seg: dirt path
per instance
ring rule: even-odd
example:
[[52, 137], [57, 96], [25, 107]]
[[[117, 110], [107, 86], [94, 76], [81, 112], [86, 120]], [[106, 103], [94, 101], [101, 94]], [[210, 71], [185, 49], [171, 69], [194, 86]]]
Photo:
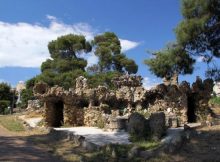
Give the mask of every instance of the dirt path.
[[193, 135], [191, 139], [183, 145], [183, 147], [176, 151], [176, 153], [170, 155], [166, 155], [162, 156], [162, 161], [169, 162], [220, 162], [220, 113], [220, 108], [218, 107], [219, 108], [214, 108], [213, 111], [214, 112], [216, 117], [215, 120], [219, 122], [215, 122], [218, 124], [211, 127], [207, 126], [197, 129], [197, 133]]
[[219, 162], [220, 160], [220, 107], [215, 107], [211, 109], [213, 111], [215, 115], [215, 119], [214, 120], [217, 125], [213, 125], [212, 127], [206, 126], [197, 130], [197, 135], [194, 135], [190, 142], [185, 145], [181, 150], [179, 154], [181, 156], [190, 162], [191, 161], [214, 162]]
[[38, 146], [35, 145], [34, 142], [30, 141], [35, 137], [21, 136], [16, 136], [16, 134], [10, 132], [1, 126], [0, 127], [0, 161], [15, 162], [60, 162], [59, 158], [51, 155], [46, 148], [42, 148]]
[[220, 160], [220, 125], [217, 125], [210, 128], [206, 127], [200, 130], [198, 130], [199, 134], [193, 136], [190, 142], [186, 143], [177, 154], [174, 159], [176, 159], [173, 161], [178, 161], [197, 162], [219, 162]]

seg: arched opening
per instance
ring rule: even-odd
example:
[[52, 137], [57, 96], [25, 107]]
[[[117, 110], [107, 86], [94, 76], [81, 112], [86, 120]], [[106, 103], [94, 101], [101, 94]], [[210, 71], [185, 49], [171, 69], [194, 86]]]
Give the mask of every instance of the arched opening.
[[196, 118], [195, 111], [196, 108], [195, 103], [195, 95], [193, 94], [189, 96], [188, 97], [188, 111], [187, 112], [188, 122], [193, 123], [191, 122], [196, 122]]
[[53, 103], [52, 112], [51, 116], [52, 115], [50, 126], [54, 127], [58, 127], [62, 126], [64, 121], [64, 117], [63, 113], [64, 105], [63, 101], [59, 100], [59, 101]]

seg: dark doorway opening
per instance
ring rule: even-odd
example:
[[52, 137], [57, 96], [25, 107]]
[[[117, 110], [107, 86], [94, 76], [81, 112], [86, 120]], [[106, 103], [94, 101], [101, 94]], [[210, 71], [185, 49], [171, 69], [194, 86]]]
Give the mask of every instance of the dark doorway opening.
[[188, 97], [188, 111], [187, 112], [188, 122], [193, 123], [191, 122], [196, 122], [196, 118], [195, 111], [196, 107], [195, 102], [195, 95], [193, 94], [189, 96]]
[[53, 110], [53, 116], [51, 124], [52, 127], [59, 127], [63, 125], [64, 121], [64, 117], [63, 113], [64, 105], [63, 101], [58, 101], [54, 103]]

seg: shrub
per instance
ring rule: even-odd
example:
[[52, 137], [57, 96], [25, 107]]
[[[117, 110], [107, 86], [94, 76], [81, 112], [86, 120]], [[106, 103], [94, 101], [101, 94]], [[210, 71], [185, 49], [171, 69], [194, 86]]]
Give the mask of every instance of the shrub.
[[210, 105], [211, 104], [220, 106], [220, 97], [215, 96], [213, 97], [209, 100]]
[[8, 108], [10, 105], [10, 101], [8, 100], [0, 100], [0, 114], [4, 114], [8, 112]]

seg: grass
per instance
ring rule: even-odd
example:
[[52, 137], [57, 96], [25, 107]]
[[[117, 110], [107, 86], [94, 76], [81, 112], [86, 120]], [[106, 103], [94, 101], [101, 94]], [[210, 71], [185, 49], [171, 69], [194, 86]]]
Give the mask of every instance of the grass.
[[25, 129], [23, 125], [21, 120], [18, 119], [14, 116], [10, 115], [6, 115], [4, 116], [0, 116], [0, 124], [8, 130], [13, 132], [17, 132], [24, 131]]
[[148, 150], [153, 149], [159, 147], [160, 143], [159, 141], [137, 141], [139, 142], [135, 142], [134, 144], [144, 149], [144, 150]]

